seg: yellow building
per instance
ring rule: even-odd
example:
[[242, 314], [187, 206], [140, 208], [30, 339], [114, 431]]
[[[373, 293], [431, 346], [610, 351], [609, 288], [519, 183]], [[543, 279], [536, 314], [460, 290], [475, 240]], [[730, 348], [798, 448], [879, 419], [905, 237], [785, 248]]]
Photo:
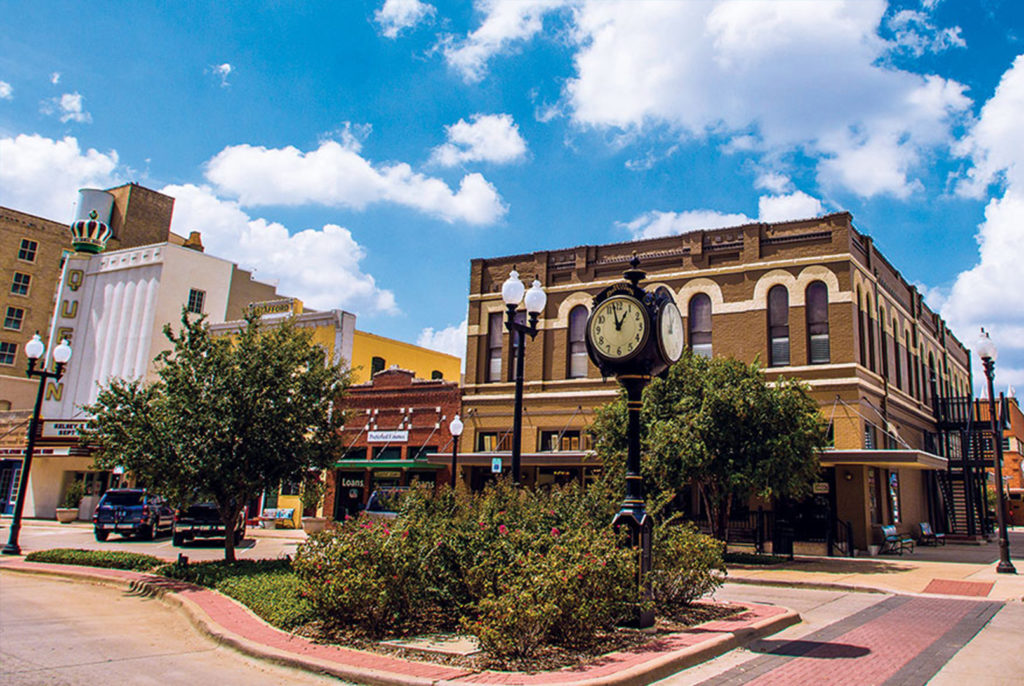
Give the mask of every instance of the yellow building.
[[458, 382], [460, 378], [461, 361], [457, 357], [411, 344], [356, 330], [352, 345], [351, 362], [354, 384], [370, 381], [376, 373], [395, 366], [407, 370], [413, 371], [418, 378], [427, 379], [441, 379]]

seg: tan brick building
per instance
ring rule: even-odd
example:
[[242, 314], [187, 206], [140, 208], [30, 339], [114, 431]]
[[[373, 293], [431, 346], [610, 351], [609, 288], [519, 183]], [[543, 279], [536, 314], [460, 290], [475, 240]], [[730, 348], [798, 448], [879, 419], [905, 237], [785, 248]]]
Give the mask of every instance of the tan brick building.
[[697, 352], [763, 362], [769, 377], [798, 377], [808, 384], [831, 428], [835, 448], [822, 455], [823, 472], [814, 502], [791, 515], [808, 531], [849, 520], [856, 548], [864, 549], [877, 537], [878, 525], [892, 523], [910, 533], [920, 521], [936, 521], [943, 508], [933, 473], [947, 467], [936, 439], [934, 397], [971, 394], [970, 353], [866, 236], [857, 231], [848, 212], [811, 220], [749, 225], [625, 243], [594, 245], [472, 261], [466, 372], [464, 391], [465, 444], [474, 482], [482, 481], [493, 456], [507, 454], [512, 423], [511, 343], [503, 324], [501, 286], [514, 266], [525, 279], [539, 278], [549, 296], [538, 336], [526, 345], [522, 482], [532, 485], [585, 477], [600, 467], [589, 452], [586, 431], [595, 410], [618, 393], [614, 380], [604, 380], [586, 356], [583, 332], [593, 295], [620, 279], [634, 250], [648, 276], [641, 285], [649, 289], [662, 285], [674, 292], [685, 322], [687, 345]]

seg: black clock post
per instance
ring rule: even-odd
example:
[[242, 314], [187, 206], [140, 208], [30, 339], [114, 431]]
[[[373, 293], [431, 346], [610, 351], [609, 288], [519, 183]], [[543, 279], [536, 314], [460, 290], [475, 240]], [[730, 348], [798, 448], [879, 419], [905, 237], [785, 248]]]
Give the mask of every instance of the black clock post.
[[[586, 329], [587, 350], [591, 359], [605, 376], [615, 376], [626, 392], [628, 413], [626, 478], [625, 497], [613, 521], [613, 526], [625, 526], [630, 536], [630, 545], [638, 554], [638, 589], [645, 600], [650, 598], [646, 576], [651, 567], [651, 554], [653, 519], [646, 511], [643, 479], [641, 475], [640, 427], [643, 391], [653, 376], [666, 375], [670, 365], [679, 360], [682, 350], [682, 321], [673, 296], [666, 288], [660, 288], [653, 292], [646, 291], [638, 285], [646, 275], [639, 267], [639, 260], [634, 252], [623, 282], [613, 284], [596, 295]], [[654, 613], [648, 602], [648, 608], [641, 607], [635, 622], [640, 629], [653, 625]]]

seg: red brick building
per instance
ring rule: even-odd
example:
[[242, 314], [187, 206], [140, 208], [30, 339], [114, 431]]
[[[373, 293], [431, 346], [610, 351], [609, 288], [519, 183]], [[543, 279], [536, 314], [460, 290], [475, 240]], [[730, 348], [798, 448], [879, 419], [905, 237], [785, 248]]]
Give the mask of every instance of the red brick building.
[[440, 379], [419, 379], [409, 370], [393, 368], [376, 373], [370, 382], [351, 387], [342, 404], [348, 415], [342, 436], [344, 453], [328, 472], [324, 515], [339, 520], [360, 511], [375, 488], [391, 486], [408, 486], [414, 483], [447, 483], [450, 479], [450, 459], [440, 459], [439, 454], [450, 456], [453, 445], [448, 423], [460, 412], [461, 392], [457, 382]]

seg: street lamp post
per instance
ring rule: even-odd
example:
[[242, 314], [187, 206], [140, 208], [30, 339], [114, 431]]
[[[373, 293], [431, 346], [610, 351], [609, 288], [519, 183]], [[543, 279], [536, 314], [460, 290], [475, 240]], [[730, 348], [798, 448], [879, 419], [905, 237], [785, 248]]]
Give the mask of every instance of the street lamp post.
[[458, 414], [455, 416], [449, 425], [449, 430], [453, 441], [450, 484], [453, 491], [456, 487], [457, 459], [459, 439], [463, 431], [464, 426]]
[[71, 357], [72, 351], [65, 338], [53, 351], [55, 367], [51, 373], [44, 368], [36, 370], [36, 363], [46, 350], [37, 332], [25, 346], [25, 352], [28, 359], [27, 377], [39, 377], [39, 384], [33, 414], [29, 424], [28, 437], [23, 466], [21, 472], [17, 498], [8, 542], [0, 553], [8, 555], [17, 555], [21, 553], [18, 541], [25, 498], [43, 401], [46, 381], [50, 379], [59, 380], [63, 375], [64, 367]]
[[1000, 558], [996, 568], [997, 573], [1015, 574], [1016, 570], [1010, 559], [1008, 537], [1006, 524], [1004, 495], [1002, 485], [1002, 433], [997, 424], [994, 394], [994, 367], [997, 351], [987, 332], [982, 329], [976, 350], [982, 361], [987, 382], [995, 475], [995, 480], [997, 495], [997, 520], [999, 528], [999, 550]]
[[[526, 334], [533, 340], [538, 332], [537, 321], [545, 307], [547, 297], [538, 280], [534, 280], [531, 288], [527, 291], [514, 268], [502, 287], [502, 297], [507, 309], [506, 326], [511, 335], [516, 336], [515, 387], [511, 464], [513, 483], [518, 485], [520, 476], [522, 416], [525, 339]], [[525, 303], [529, 319], [528, 323], [517, 322], [515, 315], [521, 301]]]

